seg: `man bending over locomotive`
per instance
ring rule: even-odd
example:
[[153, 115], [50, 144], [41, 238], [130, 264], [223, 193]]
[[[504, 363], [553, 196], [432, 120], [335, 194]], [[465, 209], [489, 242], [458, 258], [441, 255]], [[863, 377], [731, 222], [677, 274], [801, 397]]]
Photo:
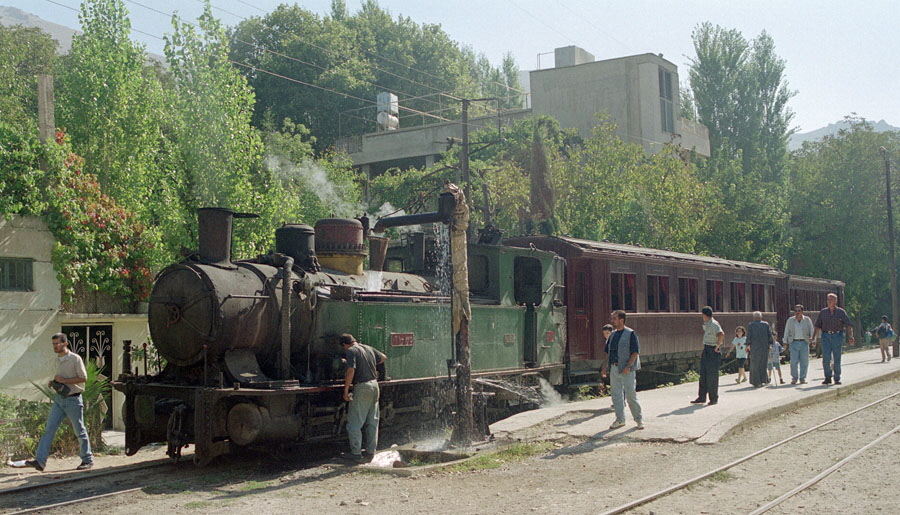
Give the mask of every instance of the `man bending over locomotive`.
[[[357, 342], [352, 334], [345, 333], [340, 336], [346, 359], [346, 370], [344, 384], [343, 399], [348, 402], [348, 413], [347, 430], [351, 453], [343, 453], [342, 458], [358, 463], [366, 463], [371, 461], [377, 446], [379, 415], [379, 399], [380, 393], [376, 366], [386, 361], [386, 355], [369, 346]], [[366, 455], [362, 454], [362, 427], [366, 428]], [[351, 395], [351, 385], [353, 385], [353, 390]]]

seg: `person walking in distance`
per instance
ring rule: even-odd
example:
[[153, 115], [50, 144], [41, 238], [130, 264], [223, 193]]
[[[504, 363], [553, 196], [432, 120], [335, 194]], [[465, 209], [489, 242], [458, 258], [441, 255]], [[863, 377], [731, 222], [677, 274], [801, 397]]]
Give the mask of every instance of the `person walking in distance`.
[[54, 351], [57, 355], [56, 374], [53, 380], [48, 383], [56, 392], [43, 436], [38, 445], [34, 460], [26, 460], [25, 464], [43, 472], [46, 465], [54, 437], [65, 416], [69, 418], [80, 445], [81, 464], [76, 469], [81, 470], [90, 469], [93, 465], [93, 456], [87, 431], [84, 423], [82, 394], [87, 377], [84, 362], [79, 355], [69, 350], [67, 336], [62, 333], [55, 333], [51, 338]]
[[881, 362], [883, 363], [891, 360], [891, 349], [890, 349], [893, 337], [893, 330], [886, 314], [881, 317], [881, 324], [873, 330], [879, 341], [881, 356]]
[[762, 320], [762, 314], [759, 310], [752, 313], [753, 321], [748, 325], [747, 332], [748, 330], [747, 343], [749, 348], [750, 364], [750, 383], [755, 387], [760, 387], [769, 382], [767, 371], [770, 347], [774, 339], [773, 333], [770, 325], [766, 321]]
[[609, 429], [616, 429], [625, 426], [625, 418], [624, 405], [626, 401], [638, 429], [644, 429], [641, 407], [636, 397], [636, 371], [640, 368], [639, 349], [639, 341], [636, 332], [625, 325], [626, 317], [625, 311], [618, 310], [611, 313], [611, 321], [614, 331], [607, 341], [605, 349], [607, 353], [607, 358], [603, 365], [601, 373], [603, 377], [610, 376], [610, 390], [616, 418]]
[[794, 316], [789, 318], [785, 325], [783, 342], [788, 346], [789, 353], [791, 377], [791, 384], [806, 384], [809, 361], [809, 351], [814, 332], [814, 327], [811, 319], [804, 315], [804, 307], [801, 303], [794, 306]]
[[[370, 462], [377, 448], [379, 415], [379, 391], [377, 365], [385, 362], [386, 356], [370, 346], [357, 342], [352, 334], [345, 333], [340, 336], [340, 342], [344, 349], [346, 364], [343, 398], [348, 403], [347, 420], [347, 430], [350, 449], [350, 453], [343, 453], [342, 458], [358, 463]], [[366, 455], [362, 455], [362, 430], [365, 426], [366, 446]]]
[[826, 299], [827, 306], [821, 310], [814, 325], [815, 329], [813, 337], [814, 340], [821, 330], [822, 336], [821, 340], [823, 365], [825, 378], [822, 384], [827, 385], [832, 384], [832, 376], [836, 385], [841, 385], [841, 358], [845, 332], [848, 337], [848, 343], [853, 344], [854, 342], [852, 322], [844, 309], [837, 306], [837, 294], [829, 293]]
[[724, 340], [724, 333], [720, 325], [713, 317], [713, 312], [711, 306], [704, 306], [701, 311], [703, 322], [702, 326], [703, 334], [703, 348], [700, 365], [699, 391], [697, 399], [691, 401], [692, 405], [705, 403], [708, 395], [708, 405], [714, 405], [718, 403], [718, 395], [719, 369], [721, 361], [720, 348]]

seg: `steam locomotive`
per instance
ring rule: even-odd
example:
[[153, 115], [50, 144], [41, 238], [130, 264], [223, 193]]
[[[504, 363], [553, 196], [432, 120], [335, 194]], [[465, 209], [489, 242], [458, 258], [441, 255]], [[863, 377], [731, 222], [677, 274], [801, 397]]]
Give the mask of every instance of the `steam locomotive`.
[[[314, 225], [287, 224], [275, 231], [276, 252], [234, 262], [230, 255], [233, 219], [249, 216], [224, 209], [208, 208], [199, 210], [199, 253], [159, 273], [150, 298], [149, 321], [152, 340], [168, 365], [155, 376], [122, 375], [114, 386], [125, 394], [126, 453], [130, 455], [148, 443], [167, 441], [169, 455], [177, 459], [186, 445], [194, 444], [194, 462], [201, 465], [236, 448], [263, 444], [328, 439], [340, 436], [346, 416], [342, 393], [341, 333], [348, 332], [389, 356], [381, 373], [381, 425], [402, 419], [431, 420], [449, 414], [455, 401], [456, 346], [451, 331], [451, 298], [439, 246], [421, 232], [408, 233], [395, 242], [371, 237], [366, 219], [324, 219]], [[600, 331], [612, 309], [629, 311], [628, 323], [641, 334], [643, 370], [639, 377], [680, 373], [698, 361], [701, 299], [714, 308], [725, 329], [749, 321], [750, 312], [760, 310], [780, 328], [789, 303], [801, 301], [812, 307], [828, 293], [843, 294], [843, 282], [791, 276], [768, 266], [566, 237], [531, 236], [500, 240], [486, 231], [479, 242], [468, 245], [468, 273], [472, 314], [469, 330], [472, 377], [488, 388], [498, 380], [533, 384], [541, 377], [554, 386], [596, 382], [603, 355]], [[456, 201], [444, 194], [438, 212], [381, 219], [374, 230], [395, 226], [449, 222]], [[513, 404], [517, 399], [498, 390], [492, 401]]]
[[[152, 340], [168, 365], [155, 377], [123, 375], [114, 386], [125, 393], [126, 454], [132, 454], [147, 443], [167, 441], [169, 455], [177, 458], [185, 445], [194, 444], [194, 462], [202, 465], [234, 448], [269, 443], [334, 438], [346, 420], [341, 388], [343, 375], [339, 334], [348, 332], [389, 356], [382, 374], [381, 423], [386, 426], [401, 415], [427, 421], [448, 413], [455, 399], [453, 378], [456, 359], [451, 329], [450, 293], [436, 278], [402, 271], [362, 270], [366, 254], [364, 221], [353, 219], [324, 219], [314, 225], [288, 224], [276, 230], [276, 252], [250, 260], [230, 260], [232, 220], [244, 216], [224, 209], [211, 208], [199, 210], [199, 255], [164, 269], [156, 279], [150, 299], [148, 318]], [[471, 361], [473, 378], [505, 378], [535, 382], [540, 375], [554, 384], [563, 383], [566, 310], [562, 302], [564, 263], [556, 254], [536, 249], [474, 244], [469, 247], [468, 260], [484, 265], [474, 278], [482, 293], [471, 294]], [[390, 247], [378, 239], [382, 259], [391, 269], [405, 260], [410, 268], [439, 266], [435, 251], [425, 249], [424, 238], [412, 238], [402, 247]], [[392, 218], [389, 225], [444, 221], [452, 210], [452, 197], [440, 212]]]

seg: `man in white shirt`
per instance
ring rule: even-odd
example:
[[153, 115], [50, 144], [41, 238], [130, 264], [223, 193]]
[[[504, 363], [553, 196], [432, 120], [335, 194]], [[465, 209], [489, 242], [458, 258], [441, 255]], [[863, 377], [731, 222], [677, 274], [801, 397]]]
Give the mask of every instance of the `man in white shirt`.
[[815, 331], [811, 319], [804, 315], [804, 306], [798, 303], [794, 308], [794, 316], [789, 318], [786, 323], [783, 337], [783, 341], [789, 346], [791, 375], [792, 379], [791, 384], [803, 384], [807, 383], [806, 379], [809, 361], [809, 348]]
[[52, 344], [57, 356], [57, 372], [53, 380], [47, 384], [57, 392], [46, 425], [45, 432], [40, 441], [34, 459], [26, 461], [26, 465], [33, 467], [39, 471], [43, 471], [57, 430], [65, 417], [69, 418], [80, 444], [80, 454], [82, 462], [76, 470], [87, 470], [93, 466], [93, 457], [87, 431], [84, 423], [82, 394], [87, 376], [82, 357], [68, 349], [68, 343], [66, 335], [62, 333], [57, 333], [52, 336]]

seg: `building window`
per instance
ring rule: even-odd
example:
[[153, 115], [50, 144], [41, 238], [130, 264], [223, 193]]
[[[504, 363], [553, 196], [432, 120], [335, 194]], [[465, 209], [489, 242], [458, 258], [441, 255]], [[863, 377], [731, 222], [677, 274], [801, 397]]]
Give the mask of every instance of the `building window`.
[[33, 259], [11, 258], [0, 258], [0, 290], [7, 291], [33, 291]]
[[767, 291], [767, 311], [774, 312], [777, 308], [775, 302], [775, 287], [772, 285], [768, 285], [766, 289]]
[[661, 128], [663, 132], [675, 133], [674, 122], [674, 94], [672, 82], [674, 74], [659, 67], [659, 88], [660, 100]]
[[664, 276], [659, 276], [647, 275], [647, 311], [653, 311], [664, 312], [669, 311], [668, 300], [668, 295], [669, 291], [668, 284], [668, 277]]
[[611, 303], [612, 310], [616, 310], [635, 311], [635, 274], [610, 273]]
[[706, 280], [707, 296], [707, 305], [711, 307], [715, 313], [724, 311], [724, 285], [723, 281], [715, 280]]
[[693, 278], [679, 278], [679, 311], [684, 312], [696, 312], [699, 310], [698, 303], [698, 280]]
[[732, 282], [730, 283], [731, 303], [731, 311], [736, 312], [742, 312], [746, 310], [745, 293], [745, 283]]

